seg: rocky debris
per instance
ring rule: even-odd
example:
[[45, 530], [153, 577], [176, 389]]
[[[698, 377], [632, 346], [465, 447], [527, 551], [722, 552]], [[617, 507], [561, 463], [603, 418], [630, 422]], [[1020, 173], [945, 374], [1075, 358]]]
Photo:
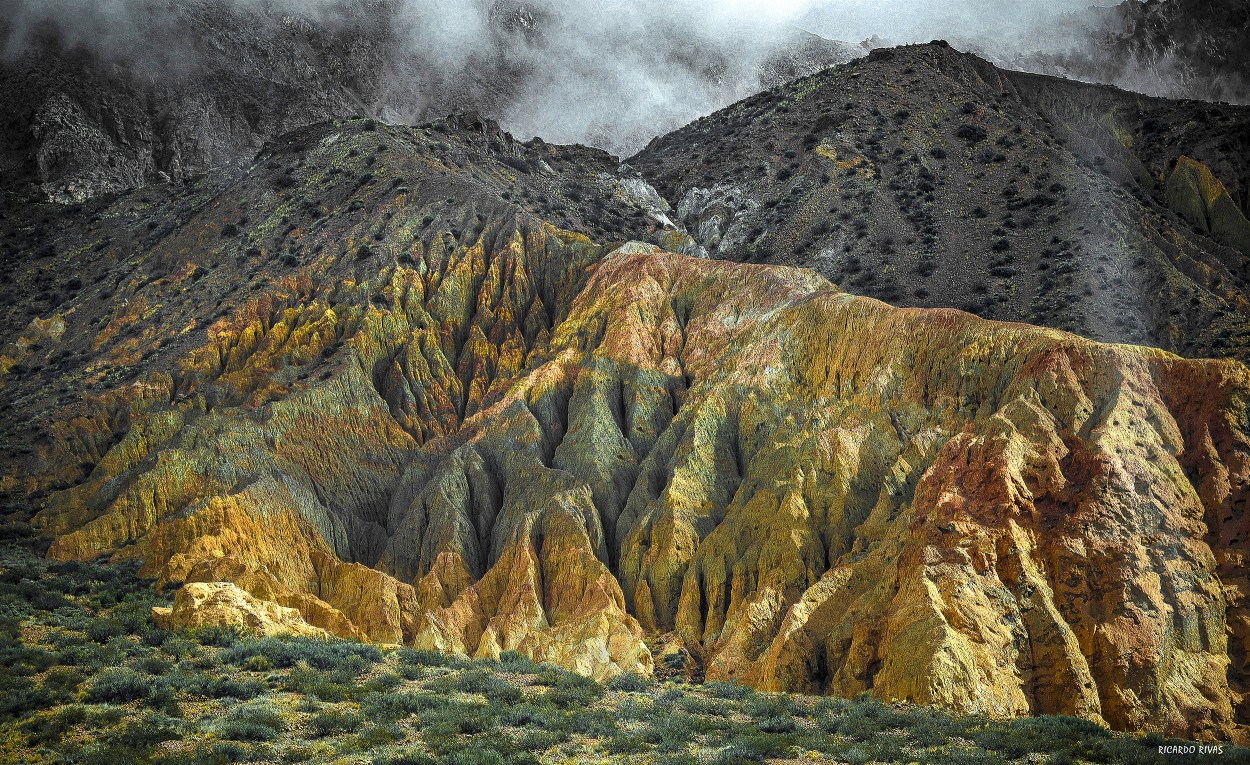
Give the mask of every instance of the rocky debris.
[[757, 213], [762, 205], [740, 186], [719, 184], [707, 189], [692, 187], [677, 204], [677, 215], [696, 241], [710, 248], [712, 256], [722, 259], [731, 259], [747, 245], [752, 214]]

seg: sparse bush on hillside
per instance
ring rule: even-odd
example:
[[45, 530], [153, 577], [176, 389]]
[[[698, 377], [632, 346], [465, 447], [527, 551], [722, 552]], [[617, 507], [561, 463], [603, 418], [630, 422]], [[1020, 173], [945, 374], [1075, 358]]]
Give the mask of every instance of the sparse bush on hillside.
[[358, 731], [364, 722], [364, 718], [360, 713], [349, 709], [332, 708], [319, 711], [311, 717], [309, 722], [317, 736], [323, 737], [336, 734], [351, 733]]
[[986, 139], [987, 135], [986, 130], [978, 125], [968, 123], [964, 123], [957, 128], [955, 132], [955, 136], [970, 144], [974, 144]]
[[626, 672], [617, 676], [608, 682], [607, 687], [612, 690], [626, 692], [643, 692], [647, 690], [651, 687], [651, 683], [649, 679], [641, 675], [630, 672]]
[[229, 712], [218, 727], [218, 733], [223, 738], [238, 741], [271, 741], [277, 738], [287, 727], [279, 710], [268, 700], [262, 699], [235, 707]]
[[274, 667], [290, 668], [302, 663], [317, 669], [334, 669], [359, 674], [383, 659], [381, 652], [376, 646], [342, 640], [322, 640], [314, 638], [292, 637], [279, 637], [243, 641], [224, 651], [221, 657], [222, 662], [238, 665], [253, 657], [262, 656]]
[[127, 667], [114, 667], [104, 670], [92, 678], [86, 689], [86, 699], [91, 702], [122, 704], [143, 699], [153, 692], [153, 683], [146, 677]]

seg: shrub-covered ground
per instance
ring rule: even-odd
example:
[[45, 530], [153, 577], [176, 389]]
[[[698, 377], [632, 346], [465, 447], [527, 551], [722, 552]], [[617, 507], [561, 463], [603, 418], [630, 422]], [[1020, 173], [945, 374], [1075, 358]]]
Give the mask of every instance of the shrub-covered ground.
[[[764, 762], [917, 763], [1160, 763], [1173, 761], [1157, 751], [1164, 738], [1115, 735], [1080, 719], [1057, 717], [997, 721], [881, 702], [764, 694], [726, 683], [689, 684], [624, 675], [606, 685], [507, 653], [497, 662], [468, 662], [429, 652], [304, 639], [255, 639], [220, 630], [172, 634], [153, 625], [149, 608], [169, 602], [125, 565], [45, 562], [24, 543], [5, 543], [0, 556], [0, 763], [181, 763], [210, 765], [240, 762], [495, 765], [566, 762], [745, 765]], [[1186, 762], [1250, 763], [1250, 750], [1225, 747], [1222, 755], [1185, 757]]]

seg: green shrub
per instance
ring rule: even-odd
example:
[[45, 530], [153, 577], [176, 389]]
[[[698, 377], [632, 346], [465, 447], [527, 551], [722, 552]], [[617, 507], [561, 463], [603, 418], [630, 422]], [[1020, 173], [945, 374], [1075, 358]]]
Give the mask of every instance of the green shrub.
[[0, 666], [8, 670], [10, 674], [28, 676], [43, 672], [59, 663], [57, 655], [41, 648], [23, 645], [17, 642], [7, 641], [0, 648]]
[[541, 698], [541, 702], [566, 709], [587, 707], [603, 696], [604, 688], [592, 678], [561, 671], [549, 676], [545, 670], [539, 676], [541, 684], [550, 686]]
[[131, 765], [150, 761], [151, 748], [144, 746], [138, 747], [112, 741], [94, 743], [75, 753], [76, 761], [91, 765]]
[[605, 740], [602, 745], [604, 750], [610, 754], [632, 754], [642, 752], [648, 749], [645, 741], [639, 736], [633, 734], [618, 732]]
[[20, 728], [30, 736], [29, 742], [33, 747], [58, 741], [75, 726], [85, 722], [88, 718], [87, 712], [81, 705], [71, 705], [42, 714], [35, 715], [22, 721]]
[[352, 699], [359, 689], [354, 683], [354, 673], [350, 671], [325, 671], [302, 666], [292, 671], [284, 678], [283, 685], [285, 689], [311, 696], [326, 702], [340, 702]]
[[443, 705], [422, 712], [419, 717], [422, 731], [436, 734], [477, 734], [493, 730], [495, 723], [495, 711], [485, 705], [459, 702], [449, 702]]
[[[134, 634], [143, 634], [150, 630], [156, 631], [151, 615], [152, 606], [161, 604], [162, 600], [156, 597], [154, 592], [146, 588], [143, 591], [126, 596], [119, 604], [110, 610], [111, 620], [115, 621], [123, 627], [126, 632]], [[158, 630], [163, 637], [166, 633], [162, 630]]]
[[785, 757], [788, 753], [789, 747], [784, 740], [776, 737], [760, 735], [744, 735], [733, 738], [726, 747], [718, 753], [713, 762], [717, 765], [751, 765], [765, 762], [770, 758]]
[[102, 644], [106, 643], [114, 638], [127, 634], [125, 626], [118, 620], [106, 618], [92, 620], [87, 626], [85, 633], [91, 641]]
[[239, 642], [222, 653], [221, 658], [223, 662], [239, 666], [253, 657], [264, 657], [273, 667], [290, 668], [302, 663], [318, 669], [333, 669], [352, 672], [356, 676], [382, 660], [382, 654], [376, 646], [341, 640], [324, 640], [300, 637], [279, 637]]
[[516, 740], [516, 744], [520, 749], [530, 752], [543, 752], [569, 740], [569, 736], [563, 732], [548, 730], [527, 730]]
[[48, 689], [35, 685], [28, 677], [0, 677], [0, 688], [4, 688], [4, 693], [0, 695], [0, 718], [19, 717], [29, 712], [54, 706], [58, 700], [56, 695]]
[[149, 712], [128, 722], [116, 736], [116, 742], [127, 747], [148, 749], [162, 742], [182, 739], [182, 735], [177, 720], [164, 714], [156, 712]]
[[501, 713], [500, 720], [503, 724], [513, 727], [533, 727], [547, 729], [553, 728], [556, 724], [554, 717], [548, 710], [528, 703], [523, 703], [505, 708]]
[[182, 636], [166, 633], [160, 646], [163, 651], [175, 659], [180, 659], [189, 658], [197, 655], [200, 651], [199, 645], [194, 641]]
[[359, 730], [365, 720], [360, 713], [353, 710], [334, 708], [319, 711], [313, 715], [309, 722], [317, 736], [322, 737], [334, 735], [353, 733]]
[[1002, 755], [980, 749], [961, 748], [947, 751], [943, 753], [943, 762], [952, 765], [1005, 765], [1008, 761]]
[[198, 628], [189, 632], [190, 638], [200, 645], [222, 648], [229, 648], [239, 642], [243, 637], [242, 631], [236, 626], [211, 626]]
[[607, 687], [615, 691], [636, 693], [648, 691], [651, 686], [651, 679], [637, 673], [629, 672], [625, 672], [613, 678], [608, 682]]
[[224, 742], [204, 743], [197, 747], [193, 761], [195, 765], [234, 765], [248, 760], [248, 750], [242, 745], [233, 741], [222, 741]]
[[153, 685], [149, 679], [127, 667], [116, 667], [104, 670], [91, 679], [87, 687], [86, 698], [91, 702], [121, 704], [144, 699], [153, 691]]
[[719, 699], [742, 701], [751, 697], [756, 693], [753, 688], [732, 682], [720, 681], [707, 682], [702, 686], [704, 691]]
[[182, 711], [177, 699], [177, 695], [167, 681], [162, 678], [153, 683], [151, 691], [144, 700], [144, 704], [149, 707], [160, 711], [172, 717], [182, 717]]
[[273, 741], [286, 729], [286, 724], [278, 710], [264, 700], [249, 703], [234, 707], [218, 726], [218, 733], [223, 738], [236, 741]]
[[525, 657], [514, 651], [503, 651], [499, 658], [499, 666], [501, 670], [521, 674], [536, 674], [541, 670], [540, 666], [527, 657]]
[[757, 726], [762, 733], [778, 734], [794, 732], [798, 727], [792, 717], [784, 716], [769, 716], [758, 719]]
[[268, 657], [261, 655], [247, 657], [241, 664], [242, 669], [251, 672], [268, 672], [274, 668]]
[[373, 760], [373, 765], [438, 765], [436, 760], [418, 749], [404, 749], [399, 751], [378, 755]]
[[685, 753], [669, 753], [660, 755], [652, 760], [652, 765], [702, 765], [702, 761], [693, 754]]
[[223, 675], [194, 674], [175, 676], [175, 682], [182, 691], [191, 695], [217, 699], [226, 698], [249, 700], [261, 695], [267, 691], [266, 684], [253, 680], [238, 681]]
[[43, 686], [54, 694], [58, 699], [65, 700], [71, 698], [78, 690], [85, 681], [85, 676], [76, 669], [65, 667], [58, 667], [50, 670], [44, 675]]
[[430, 685], [431, 690], [447, 692], [455, 689], [467, 693], [477, 693], [483, 695], [496, 704], [505, 705], [516, 704], [522, 700], [523, 694], [519, 688], [486, 668], [476, 668], [464, 672], [454, 678], [444, 678]]
[[867, 699], [845, 704], [834, 716], [823, 718], [819, 723], [829, 733], [842, 735], [857, 741], [864, 741], [882, 732], [898, 727], [900, 723], [886, 706], [875, 700]]
[[675, 752], [684, 750], [690, 742], [696, 739], [700, 734], [709, 733], [730, 724], [720, 719], [710, 721], [677, 712], [655, 721], [651, 727], [645, 732], [644, 737], [650, 742], [656, 744], [658, 749], [663, 752]]
[[711, 699], [695, 695], [681, 695], [677, 701], [677, 706], [681, 709], [692, 714], [721, 716], [728, 710], [734, 709], [736, 705], [720, 699]]
[[378, 724], [370, 725], [358, 736], [364, 748], [372, 749], [404, 739], [405, 735], [403, 728], [393, 723]]
[[157, 676], [162, 676], [167, 674], [173, 669], [173, 662], [163, 657], [155, 655], [150, 655], [142, 658], [136, 663], [138, 669], [147, 674]]
[[377, 722], [393, 722], [408, 716], [449, 703], [445, 696], [421, 693], [406, 692], [402, 693], [382, 692], [371, 692], [364, 695], [360, 702], [361, 713], [368, 719]]
[[754, 697], [746, 706], [746, 713], [758, 721], [767, 719], [788, 718], [803, 712], [796, 707], [792, 697], [778, 694]]
[[[1044, 716], [989, 724], [965, 735], [981, 747], [998, 752], [1009, 758], [1014, 759], [1029, 753], [1061, 751], [1076, 755], [1101, 753], [1110, 754], [1102, 750], [1102, 743], [1110, 741], [1111, 735], [1105, 728], [1084, 719], [1070, 716]], [[1116, 760], [1105, 759], [1098, 761], [1111, 762]], [[1133, 747], [1139, 748], [1134, 740]]]
[[570, 728], [574, 731], [589, 736], [599, 738], [605, 738], [616, 733], [619, 727], [613, 715], [605, 710], [597, 709], [575, 713], [569, 720]]
[[455, 752], [444, 760], [445, 765], [505, 765], [506, 761], [504, 755], [495, 749], [481, 743], [475, 742], [468, 747]]

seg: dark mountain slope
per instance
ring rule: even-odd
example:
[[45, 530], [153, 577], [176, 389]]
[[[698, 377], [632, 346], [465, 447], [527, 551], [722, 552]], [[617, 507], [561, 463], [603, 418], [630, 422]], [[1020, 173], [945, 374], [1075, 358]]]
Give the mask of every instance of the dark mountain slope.
[[1189, 355], [1245, 355], [1250, 233], [1245, 219], [1250, 158], [1250, 109], [1143, 98], [1112, 89], [1005, 71], [940, 43], [887, 50], [756, 96], [658, 139], [629, 161], [676, 206], [681, 220], [715, 258], [810, 266], [850, 290], [902, 305], [959, 307], [987, 317], [1049, 325], [1109, 341], [1151, 344]]
[[[753, 91], [848, 60], [863, 50], [791, 30], [764, 41], [743, 61], [715, 40], [684, 28], [643, 20], [645, 43], [619, 32], [569, 29], [569, 9], [540, 2], [493, 0], [466, 3], [467, 29], [450, 38], [417, 7], [401, 0], [335, 1], [294, 7], [213, 0], [189, 0], [146, 14], [142, 4], [119, 3], [133, 13], [120, 41], [84, 29], [69, 35], [75, 19], [59, 19], [17, 29], [0, 13], [0, 48], [15, 47], [13, 57], [0, 59], [0, 188], [29, 193], [32, 187], [55, 201], [76, 201], [157, 182], [184, 180], [207, 171], [246, 164], [264, 142], [286, 131], [327, 119], [366, 115], [402, 124], [420, 123], [457, 111], [471, 111], [551, 134], [554, 130], [615, 151], [634, 150], [651, 136], [688, 120], [700, 108], [689, 101], [694, 92], [713, 109]], [[580, 69], [589, 97], [601, 90], [621, 97], [595, 103], [602, 115], [563, 110], [548, 91], [567, 69]], [[640, 61], [600, 62], [594, 50], [606, 37], [625, 54], [641, 56]], [[665, 89], [686, 88], [678, 99], [668, 92], [659, 102], [646, 100], [650, 83]], [[631, 99], [644, 99], [649, 115], [626, 124]]]

